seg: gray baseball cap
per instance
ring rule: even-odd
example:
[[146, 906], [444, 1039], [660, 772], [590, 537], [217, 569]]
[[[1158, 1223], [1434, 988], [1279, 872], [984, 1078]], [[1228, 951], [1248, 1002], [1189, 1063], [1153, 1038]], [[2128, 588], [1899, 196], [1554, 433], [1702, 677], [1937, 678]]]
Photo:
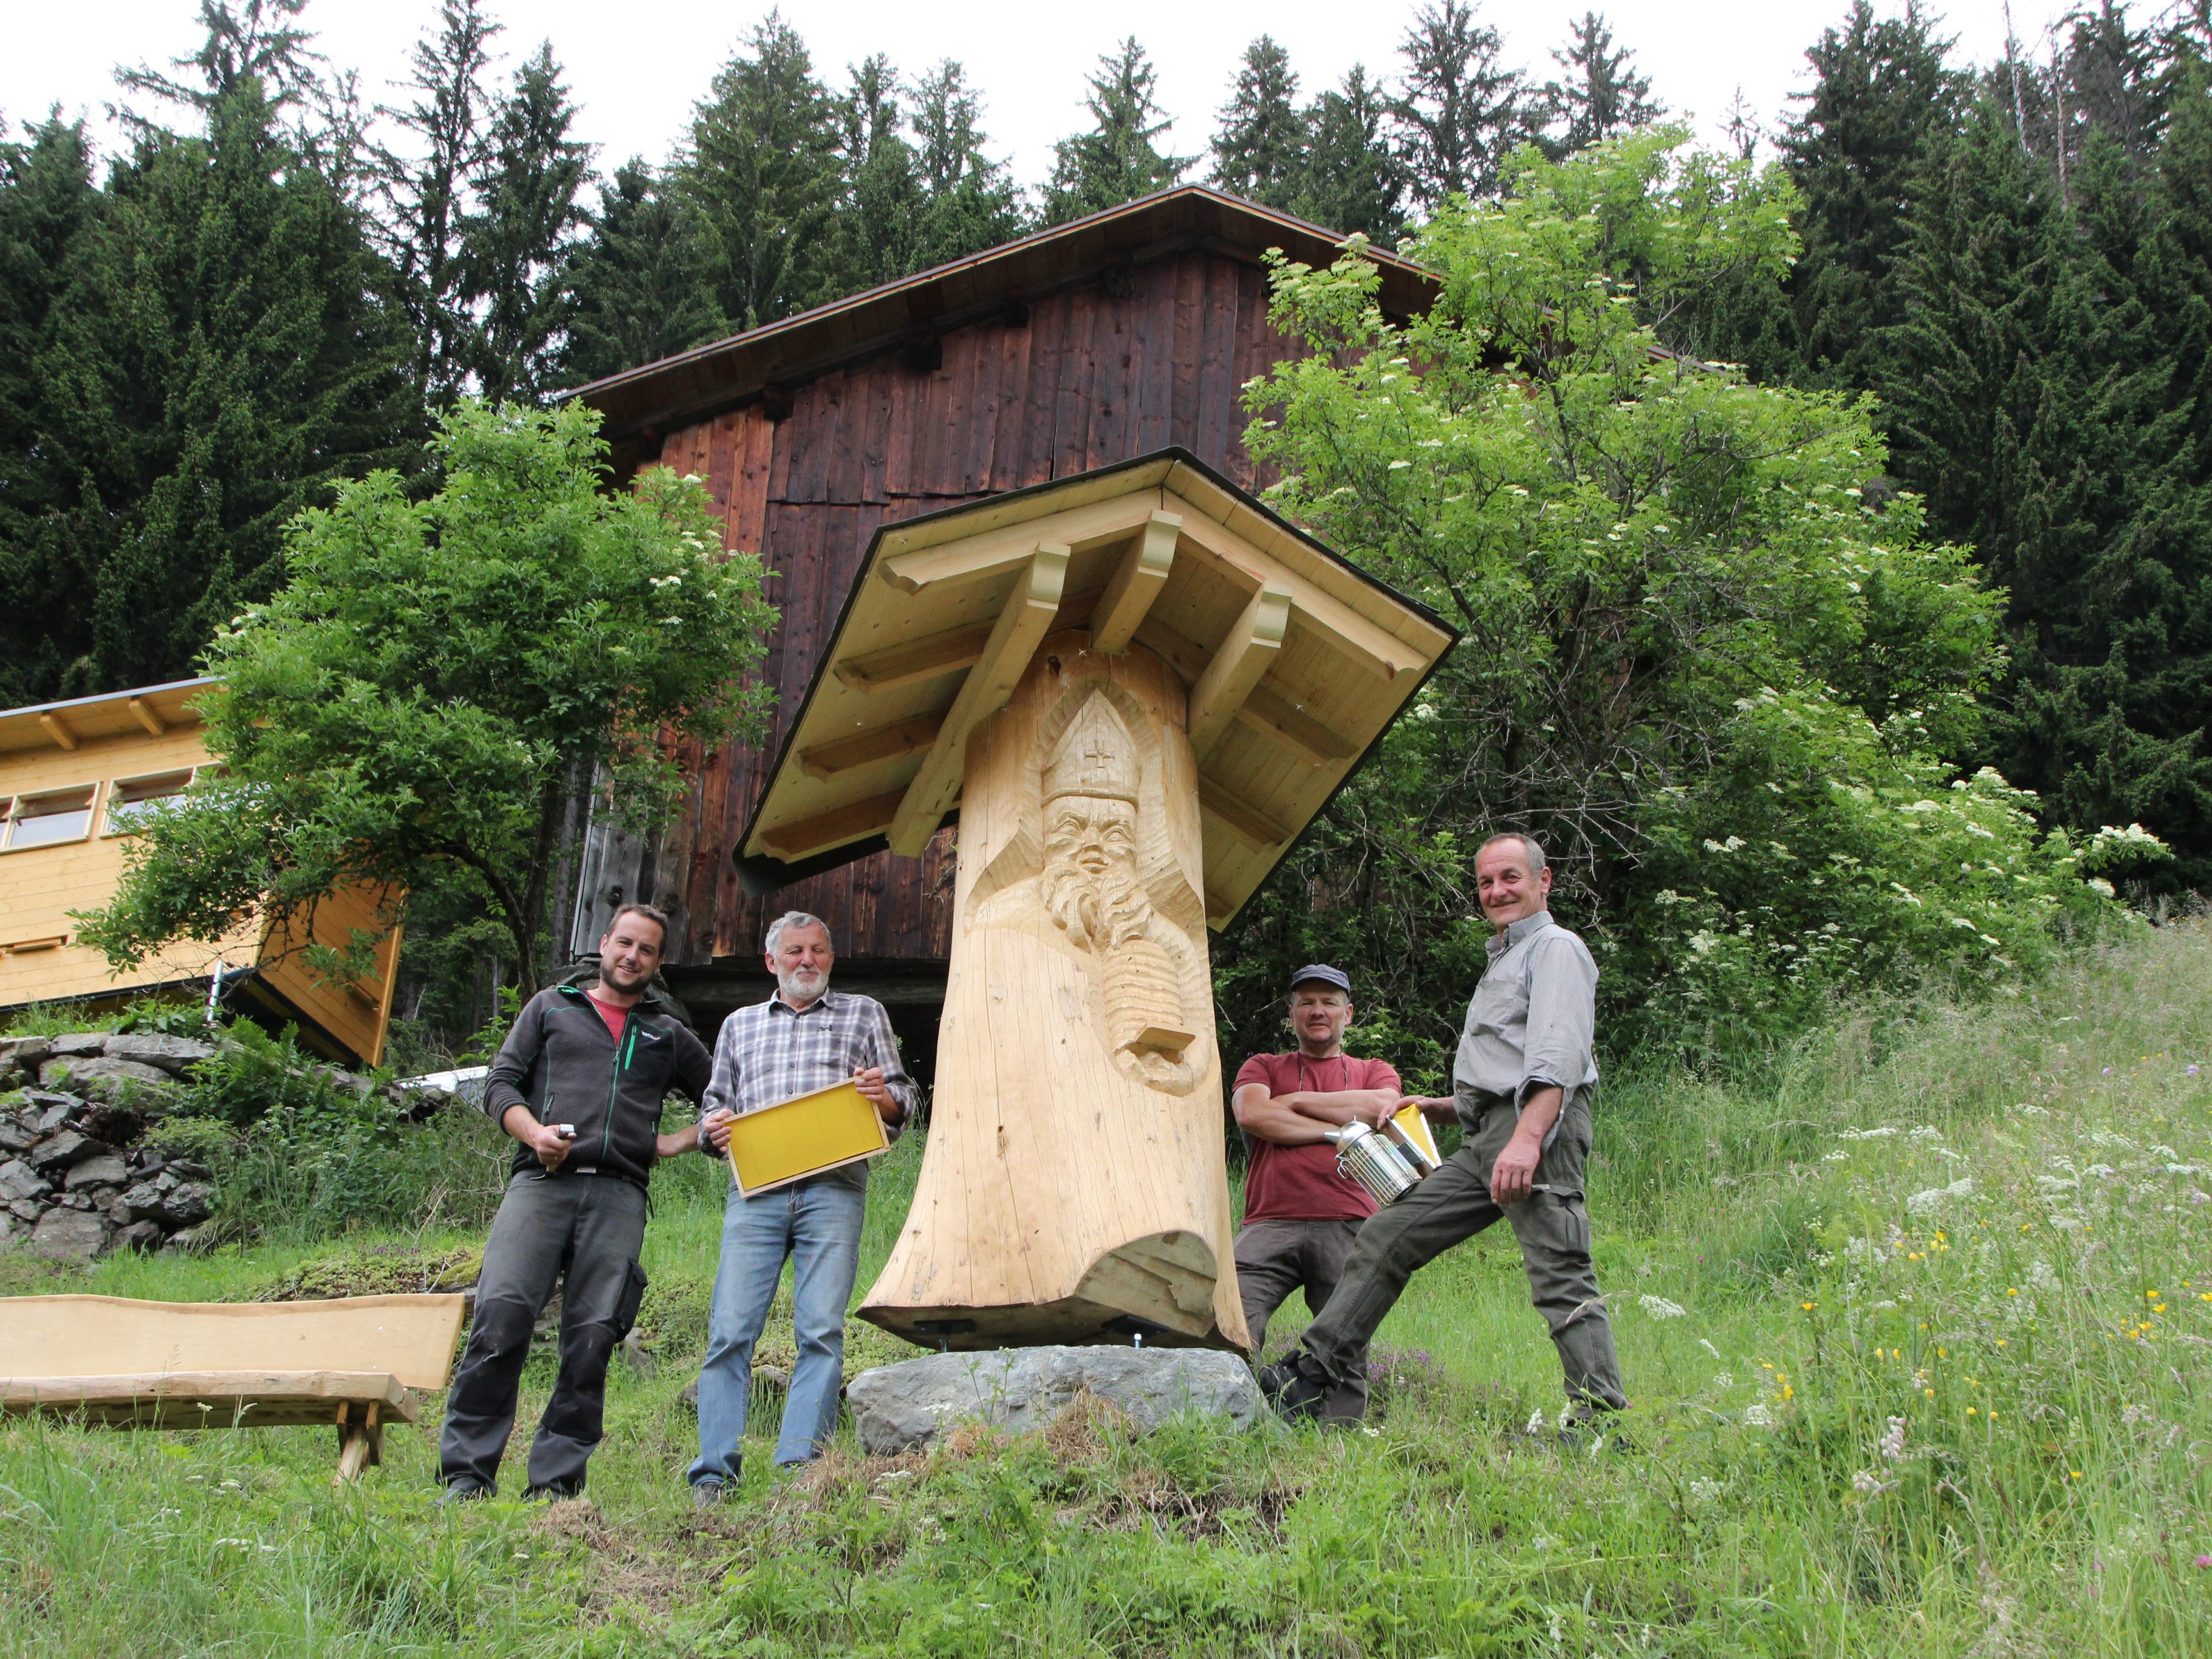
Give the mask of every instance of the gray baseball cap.
[[1291, 977], [1291, 988], [1294, 993], [1300, 986], [1309, 982], [1322, 982], [1340, 989], [1349, 996], [1352, 988], [1348, 977], [1340, 969], [1333, 966], [1316, 963], [1307, 965], [1297, 969]]

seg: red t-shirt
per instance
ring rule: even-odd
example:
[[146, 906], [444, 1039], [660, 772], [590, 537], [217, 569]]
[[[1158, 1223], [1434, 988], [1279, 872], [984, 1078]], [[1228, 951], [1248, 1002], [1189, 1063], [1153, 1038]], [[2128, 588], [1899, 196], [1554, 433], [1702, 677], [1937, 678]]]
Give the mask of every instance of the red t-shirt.
[[[1364, 1219], [1378, 1207], [1364, 1188], [1336, 1171], [1337, 1148], [1328, 1141], [1286, 1146], [1253, 1137], [1247, 1177], [1245, 1220]], [[1395, 1069], [1383, 1060], [1341, 1056], [1316, 1060], [1294, 1052], [1250, 1056], [1239, 1069], [1232, 1089], [1259, 1084], [1273, 1095], [1303, 1092], [1328, 1093], [1379, 1088], [1402, 1091]]]
[[586, 997], [607, 1026], [618, 1048], [623, 1039], [629, 1013], [628, 1008], [614, 1006], [586, 991]]

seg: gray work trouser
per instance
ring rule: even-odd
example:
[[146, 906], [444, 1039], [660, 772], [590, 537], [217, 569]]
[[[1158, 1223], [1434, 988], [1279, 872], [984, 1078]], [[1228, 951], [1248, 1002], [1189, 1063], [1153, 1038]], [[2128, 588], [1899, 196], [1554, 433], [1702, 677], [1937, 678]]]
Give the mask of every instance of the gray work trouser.
[[532, 1446], [527, 1471], [530, 1491], [568, 1497], [583, 1490], [587, 1460], [602, 1436], [605, 1380], [612, 1352], [635, 1321], [647, 1281], [638, 1261], [647, 1209], [644, 1189], [617, 1176], [523, 1173], [512, 1178], [487, 1241], [468, 1344], [451, 1388], [441, 1439], [441, 1480], [447, 1484], [495, 1488], [499, 1464], [514, 1424], [520, 1380], [535, 1325], [559, 1279], [563, 1279], [559, 1373]]
[[[1337, 1289], [1363, 1224], [1356, 1219], [1266, 1219], [1244, 1224], [1234, 1239], [1234, 1254], [1243, 1315], [1255, 1358], [1263, 1351], [1269, 1319], [1295, 1290], [1303, 1290], [1309, 1310], [1318, 1315]], [[1334, 1386], [1322, 1404], [1322, 1418], [1356, 1420], [1364, 1416], [1369, 1395], [1364, 1368], [1360, 1375]]]
[[1502, 1207], [1490, 1199], [1489, 1171], [1516, 1127], [1511, 1103], [1492, 1096], [1474, 1103], [1475, 1127], [1443, 1166], [1365, 1223], [1335, 1292], [1304, 1334], [1300, 1344], [1330, 1378], [1343, 1382], [1364, 1374], [1368, 1344], [1414, 1271], [1451, 1247], [1504, 1218], [1521, 1247], [1534, 1307], [1545, 1316], [1562, 1364], [1568, 1396], [1577, 1403], [1618, 1408], [1626, 1405], [1607, 1314], [1592, 1267], [1583, 1182], [1590, 1142], [1589, 1090], [1570, 1091], [1556, 1136], [1538, 1163], [1535, 1191], [1525, 1200]]

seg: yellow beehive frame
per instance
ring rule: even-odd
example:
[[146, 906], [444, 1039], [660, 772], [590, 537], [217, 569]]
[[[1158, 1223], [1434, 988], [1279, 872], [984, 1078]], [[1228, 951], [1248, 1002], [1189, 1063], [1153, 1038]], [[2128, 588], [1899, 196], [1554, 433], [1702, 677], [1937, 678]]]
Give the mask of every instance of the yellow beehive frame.
[[880, 1155], [890, 1144], [880, 1115], [849, 1080], [803, 1094], [742, 1115], [732, 1123], [726, 1152], [739, 1191], [749, 1197], [832, 1170]]

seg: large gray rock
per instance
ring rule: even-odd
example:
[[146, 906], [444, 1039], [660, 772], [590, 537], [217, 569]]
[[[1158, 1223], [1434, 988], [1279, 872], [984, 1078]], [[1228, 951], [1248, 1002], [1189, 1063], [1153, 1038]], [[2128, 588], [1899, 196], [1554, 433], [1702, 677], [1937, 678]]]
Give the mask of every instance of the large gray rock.
[[890, 1455], [927, 1445], [962, 1422], [981, 1422], [1016, 1432], [1041, 1428], [1085, 1390], [1114, 1404], [1146, 1430], [1186, 1411], [1219, 1419], [1238, 1430], [1250, 1425], [1261, 1404], [1252, 1374], [1242, 1358], [1217, 1351], [1100, 1346], [1038, 1347], [925, 1357], [865, 1371], [848, 1383], [846, 1393], [863, 1447], [873, 1455]]
[[21, 1091], [16, 1113], [17, 1121], [34, 1133], [43, 1134], [85, 1109], [86, 1101], [76, 1096], [40, 1090]]
[[51, 1183], [43, 1178], [27, 1164], [18, 1158], [0, 1163], [0, 1197], [10, 1200], [27, 1200], [40, 1197], [51, 1190]]
[[128, 1179], [131, 1173], [128, 1164], [123, 1157], [111, 1152], [88, 1158], [70, 1167], [67, 1172], [64, 1182], [66, 1188], [72, 1191], [95, 1186], [119, 1186]]
[[167, 1194], [162, 1206], [163, 1217], [173, 1226], [190, 1227], [206, 1220], [212, 1212], [215, 1195], [210, 1186], [198, 1182], [186, 1182], [177, 1187]]
[[59, 1178], [60, 1173], [76, 1163], [106, 1152], [111, 1149], [103, 1142], [74, 1130], [64, 1129], [47, 1136], [34, 1147], [27, 1160], [35, 1170], [49, 1179]]
[[95, 1212], [57, 1207], [47, 1211], [36, 1225], [28, 1242], [28, 1249], [35, 1254], [57, 1260], [89, 1262], [103, 1254], [107, 1247], [110, 1235], [106, 1221]]
[[160, 1034], [116, 1035], [106, 1039], [103, 1052], [106, 1058], [132, 1061], [158, 1068], [173, 1076], [183, 1076], [216, 1054], [213, 1045], [191, 1038]]
[[50, 1039], [38, 1036], [0, 1037], [0, 1067], [15, 1063], [33, 1071], [52, 1053]]
[[63, 1035], [45, 1039], [47, 1054], [51, 1056], [89, 1056], [101, 1054], [112, 1034], [102, 1030]]
[[47, 1088], [64, 1087], [90, 1097], [112, 1101], [153, 1090], [167, 1092], [175, 1087], [175, 1080], [167, 1070], [133, 1060], [97, 1054], [87, 1057], [53, 1058], [40, 1067], [40, 1080]]

